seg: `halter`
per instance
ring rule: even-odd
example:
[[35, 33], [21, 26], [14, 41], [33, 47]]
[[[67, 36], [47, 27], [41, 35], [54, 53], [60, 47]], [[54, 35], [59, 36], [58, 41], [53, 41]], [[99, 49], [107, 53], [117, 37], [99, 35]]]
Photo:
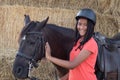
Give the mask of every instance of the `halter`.
[[[33, 53], [34, 56], [29, 56], [24, 53], [23, 54], [20, 50], [17, 54], [16, 57], [19, 56], [23, 58], [24, 58], [29, 61], [29, 67], [28, 78], [31, 78], [30, 72], [33, 67], [37, 68], [38, 67], [38, 63], [36, 62], [39, 61], [35, 59], [36, 55], [36, 52], [37, 54], [39, 50], [41, 47], [41, 52], [40, 56], [41, 58], [44, 57], [45, 53], [45, 46], [44, 48], [45, 43], [44, 36], [42, 36], [42, 32], [28, 32], [27, 34], [33, 35], [31, 34], [36, 34], [38, 35], [35, 35], [39, 37], [36, 42], [35, 49]], [[26, 36], [25, 34], [24, 41], [26, 37]], [[23, 44], [24, 44], [24, 43], [23, 42]]]

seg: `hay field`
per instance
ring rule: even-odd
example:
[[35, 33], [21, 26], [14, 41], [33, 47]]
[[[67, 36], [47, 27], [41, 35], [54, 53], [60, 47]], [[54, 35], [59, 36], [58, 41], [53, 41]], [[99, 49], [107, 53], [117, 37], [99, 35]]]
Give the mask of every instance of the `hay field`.
[[[31, 19], [31, 20], [40, 21], [44, 20], [48, 15], [49, 17], [49, 19], [48, 23], [52, 23], [58, 25], [74, 29], [75, 22], [74, 18], [76, 14], [79, 10], [80, 9], [84, 7], [88, 7], [94, 9], [97, 15], [97, 22], [95, 30], [96, 31], [100, 32], [105, 35], [109, 37], [110, 37], [119, 32], [120, 32], [120, 1], [118, 0], [81, 0], [81, 2], [78, 1], [80, 0], [61, 0], [63, 1], [57, 0], [59, 1], [53, 0], [20, 0], [22, 1], [16, 0], [0, 0], [0, 80], [14, 80], [14, 78], [11, 71], [12, 71], [12, 67], [18, 47], [18, 43], [17, 42], [20, 32], [24, 25], [24, 14], [26, 14], [30, 15]], [[49, 62], [45, 60], [42, 60], [38, 69], [33, 71], [33, 74], [37, 77], [42, 80], [55, 80], [56, 73], [55, 72], [55, 67]]]

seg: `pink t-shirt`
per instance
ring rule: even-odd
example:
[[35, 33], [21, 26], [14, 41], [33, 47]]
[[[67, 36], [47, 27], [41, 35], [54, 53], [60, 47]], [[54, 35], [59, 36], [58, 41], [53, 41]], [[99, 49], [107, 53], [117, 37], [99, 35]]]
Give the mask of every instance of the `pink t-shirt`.
[[[98, 52], [98, 47], [96, 41], [92, 38], [87, 42], [85, 43], [82, 49], [87, 50], [91, 52], [90, 56], [85, 60], [78, 66], [75, 68], [70, 70], [69, 73], [69, 80], [97, 80], [95, 73], [94, 74], [95, 70], [94, 69], [95, 65]], [[80, 55], [80, 49], [75, 50], [79, 45], [80, 44], [78, 40], [76, 47], [75, 45], [70, 53], [70, 61], [72, 61], [79, 53]]]

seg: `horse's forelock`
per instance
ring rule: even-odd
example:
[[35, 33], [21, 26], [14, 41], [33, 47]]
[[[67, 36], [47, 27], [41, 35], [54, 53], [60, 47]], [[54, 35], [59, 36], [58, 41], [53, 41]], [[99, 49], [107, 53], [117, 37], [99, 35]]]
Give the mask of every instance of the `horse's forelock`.
[[21, 37], [23, 36], [32, 29], [33, 29], [36, 24], [34, 21], [31, 21], [31, 22], [24, 26], [20, 34], [18, 41], [19, 42]]

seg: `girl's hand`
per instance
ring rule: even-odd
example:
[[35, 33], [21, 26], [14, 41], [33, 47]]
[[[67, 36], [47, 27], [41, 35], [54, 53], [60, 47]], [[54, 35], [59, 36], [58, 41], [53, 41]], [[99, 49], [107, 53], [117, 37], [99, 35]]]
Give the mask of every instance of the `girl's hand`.
[[48, 42], [46, 42], [45, 49], [45, 54], [47, 55], [45, 55], [48, 60], [51, 56], [51, 51], [50, 46]]

